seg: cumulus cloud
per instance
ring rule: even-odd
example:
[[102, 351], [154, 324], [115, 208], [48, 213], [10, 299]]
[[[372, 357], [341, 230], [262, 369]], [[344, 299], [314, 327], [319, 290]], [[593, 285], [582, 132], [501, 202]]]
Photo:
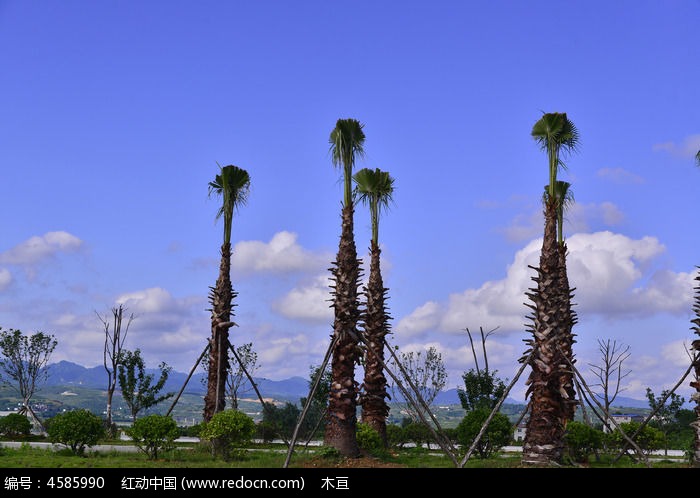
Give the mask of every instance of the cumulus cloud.
[[275, 233], [269, 242], [253, 241], [245, 241], [237, 243], [233, 248], [232, 257], [232, 266], [235, 270], [246, 273], [253, 272], [267, 272], [284, 273], [298, 271], [312, 270], [317, 271], [329, 265], [333, 258], [331, 254], [318, 254], [306, 250], [297, 243], [298, 234], [286, 231]]
[[11, 273], [6, 269], [2, 268], [1, 270], [0, 268], [0, 291], [2, 291], [9, 287], [9, 286], [12, 282], [13, 278]]
[[27, 266], [32, 266], [51, 258], [59, 253], [66, 252], [74, 252], [80, 249], [83, 243], [80, 239], [69, 233], [64, 231], [56, 231], [47, 233], [42, 236], [35, 236], [0, 254], [0, 263]]
[[305, 285], [300, 286], [293, 289], [282, 298], [274, 302], [272, 306], [275, 311], [288, 318], [298, 319], [315, 322], [327, 322], [333, 318], [333, 313], [330, 300], [332, 299], [330, 286], [332, 283], [328, 276], [320, 275]]
[[[652, 271], [652, 263], [666, 248], [654, 237], [632, 239], [620, 234], [605, 231], [588, 234], [576, 234], [567, 239], [567, 268], [571, 286], [575, 288], [574, 301], [578, 315], [586, 313], [611, 318], [630, 316], [647, 316], [658, 313], [684, 314], [690, 307], [692, 299], [693, 277], [691, 273], [676, 273], [666, 269]], [[481, 287], [449, 295], [445, 303], [430, 301], [420, 306], [400, 321], [395, 328], [397, 334], [407, 337], [433, 330], [454, 334], [459, 333], [468, 327], [472, 330], [499, 327], [505, 334], [524, 330], [530, 310], [523, 304], [528, 302], [525, 292], [535, 285], [531, 278], [536, 274], [529, 266], [538, 266], [542, 239], [531, 242], [515, 254], [513, 263], [508, 266], [505, 279], [485, 282]]]

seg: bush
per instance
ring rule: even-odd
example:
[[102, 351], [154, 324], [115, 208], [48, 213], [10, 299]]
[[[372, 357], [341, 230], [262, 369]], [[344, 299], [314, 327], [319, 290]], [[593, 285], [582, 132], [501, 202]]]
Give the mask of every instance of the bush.
[[[503, 447], [509, 444], [513, 436], [513, 427], [507, 416], [498, 411], [491, 420], [488, 427], [481, 437], [475, 448], [476, 451], [480, 458], [484, 459], [489, 458]], [[478, 408], [467, 413], [460, 423], [457, 428], [457, 440], [466, 452], [469, 449], [480, 432], [485, 422], [490, 415], [491, 410], [483, 408]]]
[[424, 423], [410, 422], [403, 427], [403, 431], [404, 437], [407, 442], [413, 442], [418, 447], [422, 447], [423, 443], [427, 443], [433, 438], [429, 428]]
[[11, 413], [6, 416], [0, 418], [0, 434], [9, 437], [27, 436], [31, 433], [32, 424], [26, 416], [18, 413]]
[[[660, 430], [646, 425], [633, 439], [633, 435], [639, 430], [641, 424], [637, 422], [620, 423], [620, 429], [639, 446], [640, 449], [647, 455], [654, 451], [663, 447], [664, 441], [664, 435]], [[617, 429], [608, 435], [609, 441], [613, 447], [621, 449], [624, 446], [630, 447], [626, 439], [622, 436], [621, 431]]]
[[384, 453], [386, 449], [378, 432], [368, 424], [364, 423], [357, 423], [357, 432], [356, 436], [358, 444], [361, 449], [367, 451], [370, 455], [380, 456]]
[[404, 432], [403, 428], [399, 425], [395, 424], [387, 424], [387, 437], [388, 443], [390, 447], [395, 447], [402, 448], [407, 441]]
[[597, 450], [602, 448], [603, 436], [603, 432], [583, 423], [575, 421], [572, 421], [567, 424], [565, 439], [567, 451], [571, 459], [576, 462], [587, 462], [590, 454]]
[[206, 423], [200, 432], [200, 438], [211, 442], [211, 448], [213, 456], [220, 456], [225, 460], [229, 460], [233, 457], [242, 454], [240, 450], [241, 447], [250, 443], [255, 434], [255, 424], [252, 418], [242, 412], [234, 410], [225, 410], [215, 414], [208, 423]]
[[102, 419], [88, 410], [84, 409], [65, 412], [57, 415], [48, 420], [47, 427], [48, 436], [51, 442], [64, 444], [70, 448], [73, 454], [78, 455], [83, 455], [86, 446], [93, 446], [106, 435], [104, 423]]
[[175, 448], [175, 441], [180, 435], [180, 431], [176, 423], [172, 417], [163, 415], [153, 414], [141, 418], [136, 420], [131, 428], [125, 430], [126, 434], [132, 438], [135, 445], [148, 456], [149, 459], [156, 459], [159, 452], [171, 450]]

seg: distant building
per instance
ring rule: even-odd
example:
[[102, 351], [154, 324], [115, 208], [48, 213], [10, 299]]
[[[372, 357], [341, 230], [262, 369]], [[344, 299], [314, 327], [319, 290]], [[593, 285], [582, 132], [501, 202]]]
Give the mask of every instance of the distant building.
[[607, 424], [604, 424], [603, 429], [604, 432], [609, 433], [615, 430], [616, 426], [625, 423], [636, 422], [640, 422], [644, 419], [641, 415], [635, 414], [610, 414], [608, 419]]

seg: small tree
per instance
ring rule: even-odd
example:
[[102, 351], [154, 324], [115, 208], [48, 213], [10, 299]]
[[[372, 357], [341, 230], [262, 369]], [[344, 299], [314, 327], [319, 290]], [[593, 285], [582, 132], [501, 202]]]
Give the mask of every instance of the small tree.
[[171, 450], [175, 448], [175, 440], [179, 437], [180, 432], [176, 422], [171, 416], [153, 414], [141, 418], [135, 421], [132, 427], [126, 430], [126, 434], [131, 437], [135, 445], [148, 456], [149, 460], [157, 459], [160, 452]]
[[[510, 422], [507, 416], [499, 412], [494, 415], [490, 421], [486, 431], [476, 444], [475, 449], [480, 458], [484, 459], [489, 458], [503, 447], [509, 444], [513, 436], [513, 426]], [[472, 445], [480, 432], [491, 412], [490, 408], [480, 407], [467, 413], [458, 426], [456, 432], [458, 442], [466, 448]]]
[[479, 408], [493, 409], [506, 392], [506, 387], [504, 382], [496, 376], [497, 371], [491, 371], [489, 367], [486, 344], [486, 339], [495, 332], [497, 328], [490, 330], [486, 334], [481, 326], [480, 328], [481, 344], [483, 367], [479, 367], [479, 360], [471, 333], [468, 327], [464, 329], [467, 332], [472, 351], [475, 367], [464, 373], [462, 377], [465, 385], [464, 389], [458, 388], [457, 392], [462, 406], [467, 412]]
[[0, 381], [13, 387], [19, 394], [22, 400], [19, 414], [28, 414], [40, 425], [42, 424], [30, 408], [30, 400], [38, 389], [39, 383], [45, 381], [48, 375], [47, 365], [50, 357], [57, 345], [55, 338], [42, 332], [37, 332], [30, 336], [23, 335], [20, 330], [11, 329], [3, 331], [0, 326], [0, 352], [3, 356], [0, 360]]
[[31, 431], [31, 423], [27, 417], [18, 413], [11, 413], [6, 416], [0, 418], [0, 434], [1, 434], [7, 437], [20, 437], [28, 436]]
[[625, 390], [622, 386], [622, 380], [630, 374], [631, 370], [623, 370], [623, 364], [630, 356], [628, 345], [619, 344], [614, 340], [609, 340], [604, 341], [598, 340], [599, 350], [601, 354], [602, 363], [600, 366], [588, 363], [598, 380], [596, 384], [591, 384], [592, 387], [598, 386], [603, 390], [601, 395], [604, 412], [604, 423], [610, 431], [609, 425], [610, 415], [610, 407], [620, 392]]
[[[305, 417], [302, 432], [307, 437], [311, 437], [320, 428], [322, 428], [325, 421], [328, 407], [328, 401], [332, 376], [329, 366], [321, 373], [321, 365], [315, 366], [313, 365], [309, 367], [310, 379], [308, 383], [310, 391], [312, 389], [318, 376], [321, 376], [309, 404]], [[307, 405], [308, 397], [302, 397], [299, 402], [302, 407]]]
[[118, 370], [119, 362], [124, 346], [130, 325], [134, 318], [132, 313], [128, 318], [122, 331], [124, 308], [120, 303], [119, 307], [112, 307], [112, 322], [110, 330], [110, 323], [106, 318], [98, 314], [98, 317], [103, 324], [105, 337], [103, 351], [103, 364], [108, 377], [107, 391], [106, 424], [108, 435], [113, 438], [116, 434], [116, 428], [113, 423], [112, 418], [112, 407], [114, 391], [116, 390], [118, 381]]
[[[242, 389], [247, 379], [246, 371], [252, 378], [254, 372], [257, 368], [257, 353], [252, 348], [252, 343], [246, 343], [236, 348], [236, 358], [229, 357], [229, 362], [237, 367], [230, 369], [227, 381], [228, 396], [231, 404], [231, 409], [238, 410], [238, 403], [240, 396], [252, 388], [250, 385], [245, 392]], [[234, 356], [231, 352], [229, 356]]]
[[88, 410], [84, 409], [79, 409], [58, 414], [50, 419], [47, 424], [48, 437], [52, 443], [60, 443], [68, 446], [75, 455], [83, 455], [86, 447], [95, 445], [100, 440], [104, 438], [106, 434], [103, 420], [99, 417]]
[[210, 441], [213, 456], [220, 456], [227, 461], [234, 457], [241, 457], [243, 452], [242, 447], [250, 443], [250, 441], [255, 434], [255, 423], [249, 416], [239, 411], [229, 409], [216, 413], [209, 422], [205, 424], [200, 432], [200, 437], [204, 440]]
[[584, 463], [588, 461], [588, 456], [602, 448], [604, 433], [584, 423], [576, 421], [572, 421], [567, 424], [565, 439], [568, 455], [574, 462]]
[[[664, 448], [665, 454], [667, 454], [668, 446], [668, 436], [676, 424], [677, 416], [685, 401], [683, 397], [667, 390], [663, 390], [660, 397], [656, 398], [651, 388], [647, 387], [646, 393], [650, 408], [656, 415], [650, 420], [650, 426], [657, 428], [663, 434]], [[670, 398], [670, 402], [664, 402], [664, 400], [668, 401]]]
[[139, 348], [134, 351], [124, 350], [120, 356], [119, 365], [119, 382], [123, 398], [130, 410], [132, 417], [132, 422], [136, 422], [137, 414], [141, 411], [149, 408], [175, 395], [175, 393], [167, 393], [163, 395], [159, 395], [165, 384], [172, 369], [163, 362], [159, 366], [160, 376], [157, 382], [153, 385], [154, 375], [145, 373], [146, 367]]
[[281, 409], [272, 403], [265, 403], [263, 414], [263, 421], [268, 429], [272, 429], [275, 435], [287, 441], [292, 437], [296, 425], [299, 418], [300, 412], [299, 408], [291, 402], [286, 402]]
[[633, 440], [644, 453], [648, 455], [654, 451], [660, 449], [664, 443], [664, 436], [661, 431], [648, 425], [641, 428], [641, 423], [634, 422], [621, 423], [619, 426], [620, 430], [616, 429], [611, 433], [607, 435], [605, 439], [609, 442], [611, 446], [618, 448], [623, 448], [627, 447], [628, 443], [620, 431], [621, 430], [628, 435], [634, 435]]
[[[431, 405], [435, 398], [445, 386], [447, 379], [447, 373], [442, 356], [435, 347], [430, 346], [426, 351], [411, 352], [401, 352], [397, 358], [401, 365], [402, 369], [410, 379], [427, 406]], [[419, 422], [420, 420], [415, 408], [409, 403], [401, 403], [403, 407], [414, 422]], [[390, 388], [393, 400], [403, 399], [397, 386], [392, 384]], [[393, 357], [390, 362], [394, 363]]]

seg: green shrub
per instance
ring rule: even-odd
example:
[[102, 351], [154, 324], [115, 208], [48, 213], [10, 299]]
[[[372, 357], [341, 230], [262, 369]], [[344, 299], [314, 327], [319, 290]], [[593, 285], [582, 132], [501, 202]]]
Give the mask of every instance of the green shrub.
[[386, 449], [378, 432], [368, 424], [364, 423], [357, 423], [357, 432], [356, 437], [359, 447], [372, 455], [378, 456], [385, 452]]
[[[479, 440], [475, 448], [475, 450], [481, 459], [489, 458], [503, 447], [509, 444], [513, 436], [513, 427], [507, 416], [497, 411], [490, 421], [488, 427]], [[472, 445], [490, 414], [492, 410], [484, 408], [478, 408], [467, 413], [458, 426], [456, 431], [457, 435], [457, 440], [466, 452]]]
[[429, 428], [424, 423], [410, 422], [403, 427], [403, 432], [406, 442], [413, 442], [418, 447], [422, 447], [423, 443], [427, 443], [433, 438]]
[[395, 447], [402, 448], [407, 441], [405, 435], [403, 427], [399, 425], [395, 424], [388, 424], [386, 428], [387, 430], [387, 437], [388, 443], [390, 447]]
[[88, 410], [84, 409], [80, 409], [62, 413], [50, 418], [47, 424], [47, 429], [49, 440], [53, 443], [60, 443], [68, 446], [74, 455], [83, 455], [86, 446], [92, 446], [105, 437], [105, 427], [102, 419]]
[[577, 421], [572, 421], [567, 424], [565, 438], [567, 453], [574, 462], [587, 462], [589, 457], [593, 452], [602, 448], [603, 436], [603, 432], [588, 425]]
[[[646, 455], [663, 447], [664, 441], [664, 434], [659, 430], [647, 425], [642, 429], [640, 433], [633, 437], [633, 436], [639, 429], [642, 424], [634, 422], [623, 423], [619, 424], [620, 429], [630, 438], [631, 438]], [[608, 435], [608, 440], [611, 445], [616, 448], [621, 448], [626, 445], [628, 449], [631, 447], [618, 429]]]
[[252, 418], [242, 412], [234, 410], [225, 410], [215, 414], [208, 423], [205, 424], [200, 432], [200, 438], [210, 442], [213, 456], [219, 456], [228, 461], [234, 457], [238, 457], [242, 455], [241, 447], [250, 443], [255, 434], [255, 424]]
[[137, 419], [134, 423], [131, 428], [126, 429], [125, 433], [132, 438], [135, 445], [148, 456], [149, 459], [157, 459], [159, 452], [168, 451], [175, 448], [175, 441], [180, 435], [180, 431], [176, 423], [172, 417], [163, 415], [153, 414]]
[[16, 413], [11, 413], [6, 416], [0, 418], [0, 434], [10, 437], [28, 436], [31, 431], [32, 425], [27, 416]]

